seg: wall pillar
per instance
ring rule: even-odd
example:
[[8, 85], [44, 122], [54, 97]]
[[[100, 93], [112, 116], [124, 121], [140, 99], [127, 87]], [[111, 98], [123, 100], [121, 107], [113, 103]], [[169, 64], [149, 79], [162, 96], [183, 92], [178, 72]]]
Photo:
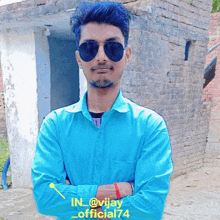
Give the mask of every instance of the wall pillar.
[[0, 136], [3, 135], [3, 138], [7, 138], [7, 129], [6, 125], [5, 112], [4, 97], [3, 79], [2, 78], [1, 63], [1, 59], [0, 62]]
[[51, 75], [50, 60], [49, 45], [48, 41], [47, 36], [51, 35], [50, 34], [49, 28], [43, 28], [37, 27], [34, 32], [35, 46], [36, 65], [37, 77], [37, 84], [38, 106], [38, 128], [40, 128], [40, 124], [41, 125], [44, 118], [51, 110], [51, 106], [50, 102], [51, 98]]
[[[0, 33], [1, 56], [3, 80], [5, 91], [5, 105], [9, 147], [11, 161], [12, 175], [12, 181], [13, 187], [32, 187], [31, 174], [31, 169], [35, 148], [38, 131], [40, 125], [42, 112], [49, 112], [49, 107], [48, 102], [50, 103], [48, 88], [50, 86], [49, 79], [49, 71], [50, 71], [48, 55], [49, 54], [46, 40], [47, 36], [43, 34], [43, 29], [31, 30], [33, 29], [23, 30], [15, 30], [7, 29], [4, 33]], [[45, 79], [47, 83], [42, 83]]]

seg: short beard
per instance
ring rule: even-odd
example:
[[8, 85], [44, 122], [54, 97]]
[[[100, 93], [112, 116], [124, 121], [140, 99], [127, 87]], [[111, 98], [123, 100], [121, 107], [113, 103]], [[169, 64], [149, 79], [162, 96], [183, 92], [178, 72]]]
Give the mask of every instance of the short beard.
[[101, 80], [96, 80], [98, 81], [91, 81], [90, 84], [93, 88], [101, 88], [99, 89], [109, 88], [114, 86], [114, 83], [108, 80], [102, 80], [102, 82], [101, 84]]

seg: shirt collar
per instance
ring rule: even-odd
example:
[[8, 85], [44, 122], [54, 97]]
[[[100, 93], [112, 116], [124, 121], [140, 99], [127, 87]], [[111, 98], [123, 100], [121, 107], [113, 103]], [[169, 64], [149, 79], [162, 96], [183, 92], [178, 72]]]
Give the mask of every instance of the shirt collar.
[[[79, 112], [81, 111], [82, 113], [87, 114], [88, 112], [87, 103], [86, 99], [88, 91], [86, 91], [81, 99], [77, 103], [70, 106], [66, 107], [66, 111], [74, 113]], [[115, 110], [119, 112], [128, 112], [129, 110], [128, 105], [125, 99], [122, 94], [122, 92], [123, 91], [119, 90], [119, 93], [115, 101], [112, 106], [111, 110], [109, 111]]]
[[129, 110], [128, 105], [125, 99], [122, 94], [122, 92], [123, 91], [119, 90], [119, 93], [114, 103], [113, 104], [112, 108], [111, 109], [111, 110], [115, 110], [119, 112], [128, 112]]

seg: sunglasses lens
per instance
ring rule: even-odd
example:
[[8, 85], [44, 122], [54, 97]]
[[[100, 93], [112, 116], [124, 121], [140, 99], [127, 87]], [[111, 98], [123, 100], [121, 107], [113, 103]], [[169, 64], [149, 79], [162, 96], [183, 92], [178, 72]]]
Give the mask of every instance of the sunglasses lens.
[[[79, 52], [81, 59], [85, 61], [86, 62], [88, 62], [95, 58], [95, 57], [97, 54], [99, 46], [98, 46], [97, 42], [93, 41], [89, 41], [82, 43], [79, 47]], [[121, 43], [115, 42], [106, 42], [104, 46], [104, 48], [105, 52], [109, 59], [115, 62], [117, 62], [122, 59], [124, 49]]]
[[79, 52], [81, 59], [85, 61], [86, 62], [88, 62], [95, 58], [96, 55], [98, 51], [98, 47], [99, 47], [97, 43], [96, 42], [92, 42], [88, 41], [89, 42], [82, 43], [79, 47]]
[[104, 47], [105, 52], [109, 59], [115, 62], [117, 62], [122, 59], [123, 55], [124, 48], [123, 47], [121, 43], [115, 42], [107, 42]]

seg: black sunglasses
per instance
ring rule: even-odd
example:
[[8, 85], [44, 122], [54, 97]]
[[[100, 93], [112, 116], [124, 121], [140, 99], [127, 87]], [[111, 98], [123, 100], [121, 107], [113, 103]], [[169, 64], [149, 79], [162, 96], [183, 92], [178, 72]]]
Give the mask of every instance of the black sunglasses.
[[[81, 59], [85, 61], [86, 62], [88, 62], [95, 58], [98, 52], [99, 46], [97, 42], [93, 40], [88, 40], [80, 45], [79, 48], [79, 52]], [[105, 53], [109, 59], [115, 62], [117, 62], [122, 59], [123, 55], [124, 49], [122, 44], [118, 42], [106, 41], [104, 45], [104, 49]]]

